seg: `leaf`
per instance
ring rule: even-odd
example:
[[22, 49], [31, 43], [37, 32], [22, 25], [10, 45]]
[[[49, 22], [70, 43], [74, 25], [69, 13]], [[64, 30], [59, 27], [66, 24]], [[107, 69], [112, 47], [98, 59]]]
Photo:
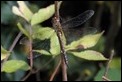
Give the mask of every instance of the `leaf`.
[[5, 59], [10, 53], [10, 52], [5, 49], [1, 46], [1, 60]]
[[105, 37], [103, 36], [101, 36], [101, 37], [95, 46], [90, 49], [101, 52], [104, 52], [105, 44], [104, 46], [105, 41]]
[[54, 11], [54, 5], [51, 5], [45, 8], [40, 9], [39, 11], [32, 16], [31, 25], [33, 25], [41, 23], [46, 20], [50, 18], [52, 15], [53, 17]]
[[33, 33], [32, 38], [34, 39], [38, 39], [42, 40], [49, 39], [54, 32], [55, 31], [51, 28], [47, 27], [37, 27], [39, 26], [33, 28]]
[[35, 52], [40, 53], [46, 55], [51, 55], [48, 51], [44, 50], [32, 50]]
[[30, 10], [26, 5], [24, 2], [25, 1], [17, 1], [18, 5], [19, 5], [19, 9], [24, 16], [25, 16], [28, 21], [30, 20], [33, 15], [33, 14]]
[[29, 38], [31, 38], [31, 35], [30, 37], [29, 33], [26, 29], [25, 30], [19, 22], [17, 25], [20, 31]]
[[23, 1], [17, 1], [17, 2], [19, 6], [19, 8], [15, 6], [12, 7], [12, 10], [14, 14], [22, 17], [28, 21], [30, 21], [31, 18], [33, 14]]
[[19, 70], [23, 70], [26, 71], [30, 69], [29, 65], [25, 62], [21, 60], [8, 60], [10, 61], [6, 61], [3, 65], [2, 72], [5, 72], [10, 73], [15, 72]]
[[87, 35], [80, 39], [76, 41], [74, 41], [70, 44], [66, 46], [66, 51], [70, 50], [74, 50], [79, 48], [79, 47], [83, 49], [86, 49], [92, 47], [97, 43], [101, 36], [102, 36], [103, 32], [96, 34], [91, 34]]
[[[121, 70], [115, 69], [109, 69], [108, 72], [107, 78], [113, 81], [121, 81]], [[95, 81], [102, 81], [102, 76], [104, 75], [105, 69], [106, 68], [102, 68], [97, 74], [95, 77]]]
[[[54, 8], [55, 10], [54, 5], [55, 4], [51, 5], [45, 8], [40, 9], [38, 12], [33, 15], [31, 21], [31, 25], [35, 25], [41, 23], [46, 20], [53, 16], [53, 15], [55, 11]], [[62, 2], [61, 0], [58, 5], [60, 9], [60, 6]]]
[[122, 69], [121, 68], [121, 58], [113, 58], [110, 64], [110, 68]]
[[50, 48], [51, 46], [50, 51], [52, 55], [56, 55], [60, 54], [60, 47], [58, 38], [56, 34], [55, 32], [54, 35], [51, 36], [50, 43]]
[[19, 7], [13, 6], [12, 8], [12, 12], [16, 15], [17, 15], [27, 20], [25, 16], [22, 14], [18, 8]]
[[76, 56], [83, 59], [96, 61], [107, 60], [101, 53], [91, 50], [83, 50], [85, 51], [78, 52], [74, 52], [70, 51], [69, 53], [71, 53]]

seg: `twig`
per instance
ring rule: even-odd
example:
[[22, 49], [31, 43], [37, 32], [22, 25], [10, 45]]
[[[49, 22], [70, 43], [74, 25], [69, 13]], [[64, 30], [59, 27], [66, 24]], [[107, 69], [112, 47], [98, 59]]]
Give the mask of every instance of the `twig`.
[[51, 59], [44, 65], [43, 66], [43, 67], [39, 69], [35, 70], [31, 70], [21, 81], [25, 81], [31, 74], [34, 74], [38, 72], [39, 74], [41, 69], [42, 69], [50, 63], [53, 59]]
[[55, 78], [54, 77], [56, 74], [61, 64], [61, 60], [60, 60], [57, 66], [51, 76], [49, 81], [51, 81]]
[[[18, 35], [17, 35], [9, 49], [10, 52], [12, 52], [12, 51], [20, 37], [21, 37], [22, 33], [20, 32], [19, 31]], [[10, 55], [11, 54], [7, 55], [2, 64], [1, 67], [2, 68], [3, 64], [7, 61]], [[3, 69], [1, 69], [1, 70], [2, 70]]]
[[114, 50], [112, 50], [109, 60], [107, 63], [107, 64], [104, 75], [102, 76], [104, 77], [102, 77], [105, 82], [107, 80], [104, 80], [106, 77], [108, 80], [107, 76], [109, 68], [109, 66], [112, 60], [114, 54]]
[[19, 32], [12, 44], [9, 49], [10, 53], [12, 51], [20, 37], [21, 37], [22, 33], [20, 32]]
[[30, 72], [20, 81], [25, 81], [32, 73], [32, 71], [28, 71]]
[[107, 76], [108, 71], [110, 63], [111, 63], [114, 53], [113, 49], [108, 62], [107, 65], [104, 76]]
[[102, 79], [105, 81], [112, 81], [104, 76], [102, 76]]
[[61, 52], [61, 60], [62, 74], [62, 79], [63, 81], [67, 81], [67, 67], [68, 63], [66, 57], [66, 52], [65, 52], [63, 39], [62, 36], [63, 38], [63, 33], [60, 22], [59, 15], [59, 10], [58, 1], [55, 1], [55, 17], [53, 19], [53, 23], [54, 21], [53, 26], [54, 27], [57, 34], [57, 36], [59, 41]]
[[38, 72], [42, 69], [44, 69], [45, 66], [46, 67], [53, 59], [54, 58], [50, 59], [47, 63], [43, 65], [43, 67], [40, 67], [42, 68], [35, 70], [37, 71], [33, 71], [33, 73], [37, 73]]
[[62, 75], [63, 81], [67, 81], [67, 66], [64, 59], [63, 55], [61, 55], [62, 57], [61, 56], [62, 60], [62, 64], [61, 62], [62, 66]]

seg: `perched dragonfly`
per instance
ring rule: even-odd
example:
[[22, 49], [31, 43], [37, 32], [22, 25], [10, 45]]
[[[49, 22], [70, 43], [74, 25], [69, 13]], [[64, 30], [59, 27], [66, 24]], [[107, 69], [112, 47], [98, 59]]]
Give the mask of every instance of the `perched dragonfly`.
[[[74, 29], [74, 27], [76, 27], [84, 23], [93, 16], [94, 12], [93, 10], [88, 10], [84, 12], [77, 16], [66, 21], [61, 23], [61, 27], [62, 27], [65, 35], [68, 42], [72, 42], [72, 38], [70, 37], [75, 37], [75, 38], [80, 35], [83, 35], [80, 33], [82, 33], [81, 29]], [[24, 43], [28, 40], [24, 38], [24, 39], [21, 40], [21, 44], [22, 43], [24, 42]], [[40, 55], [39, 54], [39, 56], [40, 56]], [[38, 56], [37, 55], [37, 57], [38, 57]], [[34, 58], [35, 58], [35, 57], [34, 56]]]
[[[53, 21], [53, 26], [55, 30], [59, 40], [61, 51], [62, 56], [64, 59], [66, 65], [68, 66], [68, 61], [65, 49], [64, 48], [64, 44], [62, 40], [63, 40], [63, 34], [62, 36], [63, 33], [62, 28], [67, 28], [69, 25], [70, 23], [70, 27], [69, 28], [75, 27], [80, 25], [87, 21], [94, 13], [94, 11], [92, 10], [88, 10], [83, 13], [77, 16], [76, 17], [69, 20], [61, 24], [60, 23], [59, 19], [56, 17], [54, 17], [52, 23]], [[67, 31], [68, 33], [68, 30]]]

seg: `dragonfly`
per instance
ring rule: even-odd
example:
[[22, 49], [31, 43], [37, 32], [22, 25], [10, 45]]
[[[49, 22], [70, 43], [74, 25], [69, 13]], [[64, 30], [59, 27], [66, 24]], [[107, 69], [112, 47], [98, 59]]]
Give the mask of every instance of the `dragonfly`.
[[70, 23], [70, 28], [72, 28], [80, 25], [87, 21], [90, 17], [91, 19], [91, 17], [94, 13], [94, 11], [92, 10], [88, 10], [83, 13], [77, 16], [76, 17], [69, 20], [61, 24], [60, 23], [59, 19], [56, 18], [58, 17], [54, 17], [53, 20], [53, 26], [58, 37], [59, 42], [60, 44], [61, 52], [62, 56], [64, 59], [65, 64], [68, 66], [68, 61], [65, 49], [64, 48], [63, 35], [62, 27], [63, 28], [65, 28], [69, 26]]
[[[82, 13], [77, 16], [70, 19], [66, 21], [61, 23], [61, 26], [63, 29], [64, 34], [67, 40], [67, 43], [69, 43], [73, 41], [74, 40], [79, 39], [77, 38], [81, 37], [82, 34], [80, 33], [82, 33], [81, 30], [82, 29], [74, 29], [74, 27], [77, 27], [81, 25], [91, 18], [94, 14], [94, 11], [92, 10], [86, 10], [86, 11]], [[27, 41], [29, 41], [25, 38], [23, 38], [20, 42], [21, 44], [25, 43], [23, 44], [27, 44]], [[41, 55], [34, 55], [34, 58], [36, 58], [40, 56]], [[70, 37], [75, 37], [73, 39]], [[67, 58], [64, 59], [67, 61]], [[91, 28], [90, 29], [91, 31]]]

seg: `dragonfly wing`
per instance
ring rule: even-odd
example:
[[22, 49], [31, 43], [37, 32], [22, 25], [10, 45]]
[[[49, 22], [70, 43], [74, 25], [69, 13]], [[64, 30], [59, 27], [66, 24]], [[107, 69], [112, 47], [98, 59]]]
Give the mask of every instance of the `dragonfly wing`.
[[64, 33], [68, 44], [72, 42], [73, 41], [75, 41], [81, 38], [86, 35], [91, 34], [95, 34], [97, 31], [97, 29], [93, 27], [85, 27], [81, 28], [72, 28], [68, 29], [70, 28], [64, 29], [63, 30]]
[[69, 28], [76, 27], [82, 24], [87, 21], [87, 20], [93, 16], [94, 12], [93, 10], [88, 10], [75, 17], [70, 19], [70, 20], [67, 21], [61, 24], [63, 28]]

